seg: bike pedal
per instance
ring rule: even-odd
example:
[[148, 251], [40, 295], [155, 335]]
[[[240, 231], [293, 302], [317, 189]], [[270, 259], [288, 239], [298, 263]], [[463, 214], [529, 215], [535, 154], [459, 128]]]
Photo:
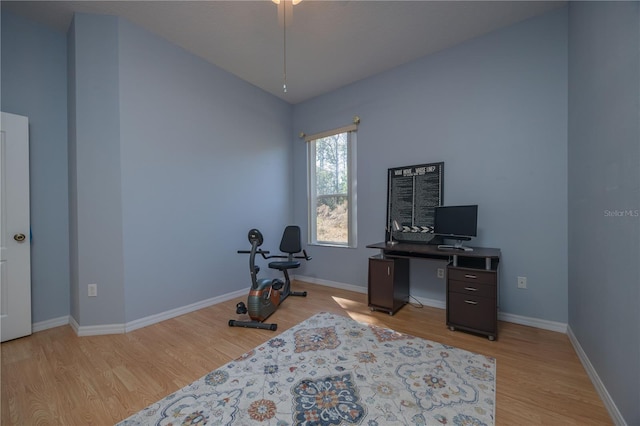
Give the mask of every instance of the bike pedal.
[[243, 302], [239, 302], [236, 306], [236, 313], [239, 314], [246, 314], [247, 312], [247, 308], [245, 304]]
[[282, 288], [284, 284], [281, 280], [275, 279], [274, 279], [272, 283], [272, 287], [274, 290], [278, 290], [282, 289]]

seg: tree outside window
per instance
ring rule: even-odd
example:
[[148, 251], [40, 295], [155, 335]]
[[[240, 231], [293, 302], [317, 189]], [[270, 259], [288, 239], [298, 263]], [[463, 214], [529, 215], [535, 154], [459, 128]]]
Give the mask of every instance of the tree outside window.
[[310, 216], [310, 243], [354, 247], [355, 243], [355, 228], [354, 224], [355, 200], [353, 177], [355, 173], [351, 166], [354, 149], [354, 137], [353, 132], [343, 132], [310, 141], [309, 150], [310, 180], [310, 204], [309, 208]]

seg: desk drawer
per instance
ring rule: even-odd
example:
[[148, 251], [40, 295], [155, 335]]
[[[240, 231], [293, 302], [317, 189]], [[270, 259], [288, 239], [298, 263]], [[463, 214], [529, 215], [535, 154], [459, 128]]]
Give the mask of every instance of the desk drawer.
[[467, 282], [473, 282], [485, 284], [496, 284], [496, 274], [494, 271], [482, 270], [462, 269], [453, 267], [449, 267], [448, 272], [448, 279], [451, 280]]
[[490, 333], [495, 333], [497, 324], [496, 320], [497, 316], [497, 308], [495, 299], [480, 297], [471, 297], [467, 295], [458, 293], [448, 293], [448, 310], [447, 310], [448, 324], [466, 327]]
[[449, 292], [454, 292], [463, 294], [467, 295], [471, 297], [480, 297], [495, 298], [497, 297], [496, 286], [495, 284], [484, 284], [477, 282], [469, 282], [457, 281], [449, 279], [448, 283], [449, 287]]

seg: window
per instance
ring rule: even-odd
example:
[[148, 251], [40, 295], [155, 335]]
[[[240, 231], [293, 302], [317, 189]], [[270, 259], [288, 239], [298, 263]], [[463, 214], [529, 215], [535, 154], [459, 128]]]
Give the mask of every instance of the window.
[[356, 201], [355, 184], [356, 180], [355, 159], [355, 127], [350, 127], [305, 138], [308, 142], [309, 188], [309, 243], [313, 244], [352, 247], [356, 247]]

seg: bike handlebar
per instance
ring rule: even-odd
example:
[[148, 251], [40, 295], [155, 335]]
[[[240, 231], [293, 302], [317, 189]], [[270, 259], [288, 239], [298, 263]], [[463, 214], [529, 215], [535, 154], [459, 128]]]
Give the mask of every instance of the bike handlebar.
[[[265, 250], [258, 249], [255, 253], [262, 255], [263, 259], [278, 258], [288, 258], [288, 256], [286, 255], [276, 255], [266, 256], [271, 253], [270, 252]], [[311, 260], [312, 258], [307, 254], [306, 250], [302, 250], [303, 255], [297, 256], [293, 256], [293, 258], [300, 259]], [[238, 250], [237, 253], [240, 254], [249, 254], [252, 252], [249, 250]]]
[[307, 254], [306, 250], [303, 250], [303, 256], [299, 258], [303, 258], [308, 261], [309, 260], [313, 259]]
[[[266, 251], [259, 249], [255, 251], [257, 252], [255, 253], [261, 254], [263, 258], [267, 259], [274, 256], [265, 256], [271, 252], [267, 251]], [[238, 250], [237, 253], [240, 254], [250, 254], [251, 252], [251, 250]]]

